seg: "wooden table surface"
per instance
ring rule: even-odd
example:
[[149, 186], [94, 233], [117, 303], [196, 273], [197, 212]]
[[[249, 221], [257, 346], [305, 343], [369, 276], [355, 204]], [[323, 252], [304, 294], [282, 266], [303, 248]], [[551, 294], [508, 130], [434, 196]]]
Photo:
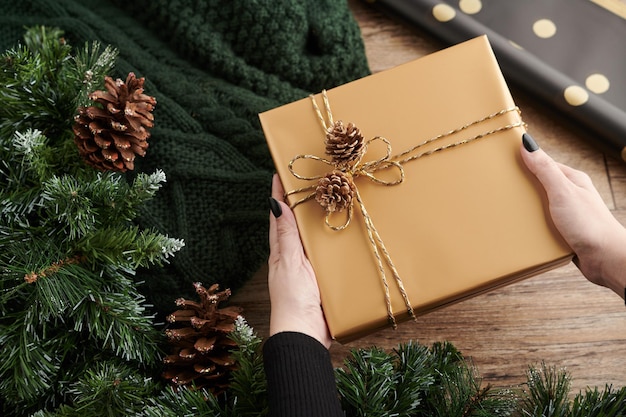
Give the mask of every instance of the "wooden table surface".
[[[626, 386], [626, 308], [623, 301], [612, 292], [588, 282], [572, 263], [557, 269], [422, 316], [416, 322], [401, 323], [397, 330], [384, 330], [345, 345], [334, 343], [331, 352], [334, 364], [339, 367], [351, 349], [375, 345], [389, 350], [399, 343], [414, 339], [427, 345], [437, 341], [449, 340], [466, 356], [472, 359], [486, 383], [506, 387], [523, 383], [528, 365], [536, 365], [544, 361], [549, 365], [567, 369], [571, 374], [574, 394], [588, 386]], [[557, 160], [589, 174], [605, 202], [622, 224], [626, 224], [626, 164], [607, 157], [597, 150], [590, 141], [560, 119], [541, 103], [523, 92], [512, 88], [513, 96], [539, 145]], [[381, 13], [359, 0], [348, 0], [349, 5], [360, 25], [371, 72], [379, 72], [443, 48], [442, 44], [426, 34], [400, 21]], [[232, 301], [245, 308], [244, 315], [260, 336], [267, 337], [269, 317], [269, 296], [267, 288], [267, 268], [262, 268], [248, 283], [233, 296]]]

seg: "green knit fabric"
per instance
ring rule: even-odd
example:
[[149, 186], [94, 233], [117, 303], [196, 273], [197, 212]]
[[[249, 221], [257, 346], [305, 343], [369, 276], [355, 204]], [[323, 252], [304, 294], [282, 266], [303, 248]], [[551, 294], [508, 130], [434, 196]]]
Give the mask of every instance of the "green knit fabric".
[[174, 298], [191, 295], [193, 282], [218, 283], [235, 291], [266, 261], [268, 250], [267, 238], [268, 198], [274, 169], [258, 120], [257, 113], [369, 74], [359, 29], [344, 0], [0, 0], [0, 46], [4, 51], [22, 38], [25, 26], [42, 25], [55, 26], [64, 30], [70, 43], [77, 47], [94, 40], [115, 46], [121, 52], [114, 76], [121, 77], [131, 71], [146, 78], [146, 92], [156, 97], [155, 123], [147, 156], [137, 161], [137, 171], [152, 172], [159, 167], [167, 174], [167, 183], [147, 207], [140, 220], [142, 226], [156, 228], [172, 237], [185, 239], [186, 245], [165, 268], [140, 271], [138, 278], [145, 280], [145, 294], [161, 313], [172, 311]]

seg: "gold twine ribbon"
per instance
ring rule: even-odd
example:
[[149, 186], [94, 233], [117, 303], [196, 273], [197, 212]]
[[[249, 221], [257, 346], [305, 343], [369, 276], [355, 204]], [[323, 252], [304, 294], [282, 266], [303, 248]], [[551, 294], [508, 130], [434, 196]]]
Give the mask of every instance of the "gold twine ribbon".
[[[521, 115], [519, 108], [515, 106], [504, 109], [428, 139], [396, 155], [392, 155], [391, 142], [380, 135], [364, 141], [357, 158], [352, 162], [347, 164], [313, 155], [303, 154], [295, 156], [289, 163], [288, 167], [292, 175], [298, 179], [319, 182], [309, 186], [287, 191], [286, 196], [309, 192], [309, 194], [292, 204], [291, 208], [316, 197], [316, 190], [320, 181], [329, 175], [302, 176], [295, 171], [294, 164], [301, 159], [319, 161], [332, 168], [331, 173], [336, 173], [347, 180], [352, 194], [347, 208], [348, 212], [343, 224], [333, 226], [330, 219], [334, 212], [327, 209], [325, 224], [334, 231], [341, 231], [348, 227], [352, 218], [355, 199], [365, 222], [368, 239], [375, 257], [381, 282], [383, 286], [388, 319], [395, 330], [397, 326], [391, 303], [390, 291], [384, 264], [389, 268], [401, 294], [410, 317], [416, 320], [415, 314], [402, 280], [383, 241], [378, 232], [354, 181], [357, 177], [364, 177], [377, 184], [388, 186], [394, 186], [402, 183], [406, 175], [402, 164], [452, 148], [460, 146], [497, 133], [526, 125], [522, 120], [484, 132], [462, 140], [417, 153], [420, 149], [429, 144], [464, 131], [474, 126], [514, 111]], [[313, 94], [309, 96], [325, 134], [330, 133], [336, 124], [334, 120], [326, 90], [322, 90], [322, 96], [326, 118], [319, 107]], [[386, 146], [385, 155], [373, 161], [363, 162], [369, 146], [378, 140]], [[375, 175], [377, 171], [396, 169], [396, 179], [384, 180]]]

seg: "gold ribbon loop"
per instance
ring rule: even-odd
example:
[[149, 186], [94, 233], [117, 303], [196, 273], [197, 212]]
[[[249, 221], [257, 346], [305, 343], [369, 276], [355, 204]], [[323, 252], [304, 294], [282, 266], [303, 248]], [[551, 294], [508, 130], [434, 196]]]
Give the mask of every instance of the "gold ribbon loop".
[[[405, 177], [404, 169], [401, 163], [391, 159], [392, 157], [391, 153], [392, 149], [390, 141], [384, 137], [378, 136], [365, 142], [362, 154], [354, 170], [354, 177], [364, 176], [378, 184], [390, 186], [397, 185], [403, 182]], [[369, 145], [375, 141], [382, 141], [386, 146], [386, 152], [384, 156], [374, 161], [366, 162], [362, 164], [360, 163], [368, 149]], [[375, 172], [384, 170], [397, 167], [398, 173], [397, 179], [393, 180], [384, 180], [379, 178], [374, 175]]]
[[[415, 146], [396, 155], [392, 155], [391, 142], [380, 135], [363, 142], [359, 130], [351, 123], [346, 130], [341, 121], [334, 122], [330, 105], [325, 89], [322, 96], [326, 117], [322, 113], [313, 95], [309, 96], [326, 137], [327, 154], [332, 158], [328, 159], [313, 155], [297, 155], [289, 163], [288, 167], [293, 176], [301, 180], [316, 181], [314, 184], [287, 192], [286, 196], [308, 192], [306, 196], [291, 204], [292, 208], [314, 198], [326, 210], [325, 225], [335, 231], [341, 231], [347, 228], [352, 220], [355, 200], [363, 217], [369, 242], [376, 260], [380, 278], [383, 287], [388, 318], [393, 328], [397, 327], [391, 304], [391, 297], [385, 264], [390, 271], [402, 296], [409, 316], [416, 320], [415, 314], [402, 280], [383, 241], [378, 232], [367, 210], [354, 180], [360, 177], [367, 178], [374, 183], [387, 186], [393, 186], [403, 183], [405, 176], [404, 164], [410, 161], [468, 143], [503, 131], [526, 126], [522, 120], [478, 134], [462, 140], [417, 153], [423, 147], [439, 140], [462, 132], [474, 126], [514, 111], [521, 115], [519, 108], [515, 107], [504, 109], [424, 141]], [[310, 160], [320, 162], [328, 166], [331, 170], [322, 175], [307, 176], [299, 174], [293, 166], [299, 160]], [[383, 156], [371, 161], [363, 162], [369, 147], [375, 142], [382, 142], [386, 149]], [[331, 217], [348, 209], [344, 222], [334, 226]], [[381, 178], [378, 174], [387, 170], [397, 171], [390, 180]]]
[[331, 212], [327, 212], [325, 218], [325, 223], [327, 227], [334, 231], [341, 231], [347, 228], [350, 224], [352, 219], [353, 211], [353, 205], [348, 206], [348, 212], [345, 219], [344, 223], [338, 226], [331, 224], [331, 216], [335, 213]]

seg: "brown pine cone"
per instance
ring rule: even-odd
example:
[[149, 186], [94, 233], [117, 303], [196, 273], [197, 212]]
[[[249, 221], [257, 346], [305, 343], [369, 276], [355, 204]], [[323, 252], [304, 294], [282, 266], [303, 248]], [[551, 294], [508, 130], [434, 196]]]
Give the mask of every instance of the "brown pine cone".
[[184, 386], [193, 386], [206, 389], [217, 395], [225, 390], [228, 385], [230, 374], [236, 367], [236, 363], [232, 358], [230, 352], [238, 345], [227, 336], [235, 329], [235, 321], [242, 311], [241, 307], [231, 306], [219, 309], [219, 303], [228, 299], [231, 294], [231, 290], [218, 291], [219, 287], [216, 283], [207, 289], [199, 283], [193, 283], [200, 298], [200, 303], [180, 298], [175, 303], [182, 308], [167, 317], [167, 321], [178, 327], [167, 329], [165, 333], [172, 348], [172, 353], [164, 358], [166, 368], [162, 375], [166, 379], [175, 387]]
[[74, 139], [81, 155], [87, 163], [102, 171], [110, 170], [123, 172], [134, 169], [134, 160], [136, 155], [144, 156], [148, 147], [147, 140], [150, 136], [149, 128], [153, 127], [154, 118], [152, 112], [156, 103], [156, 99], [143, 93], [144, 78], [136, 78], [135, 74], [130, 72], [125, 82], [120, 79], [114, 80], [110, 77], [105, 77], [105, 86], [107, 91], [97, 90], [90, 95], [90, 99], [94, 101], [99, 105], [79, 108], [73, 127], [75, 135]]
[[334, 170], [318, 180], [315, 196], [316, 201], [328, 212], [342, 211], [351, 205], [354, 193], [354, 185], [350, 177], [343, 172], [338, 170]]
[[326, 154], [330, 156], [334, 162], [341, 166], [349, 165], [359, 159], [364, 145], [364, 140], [359, 129], [352, 123], [345, 124], [341, 121], [337, 121], [333, 126], [328, 129], [325, 142], [326, 150]]

